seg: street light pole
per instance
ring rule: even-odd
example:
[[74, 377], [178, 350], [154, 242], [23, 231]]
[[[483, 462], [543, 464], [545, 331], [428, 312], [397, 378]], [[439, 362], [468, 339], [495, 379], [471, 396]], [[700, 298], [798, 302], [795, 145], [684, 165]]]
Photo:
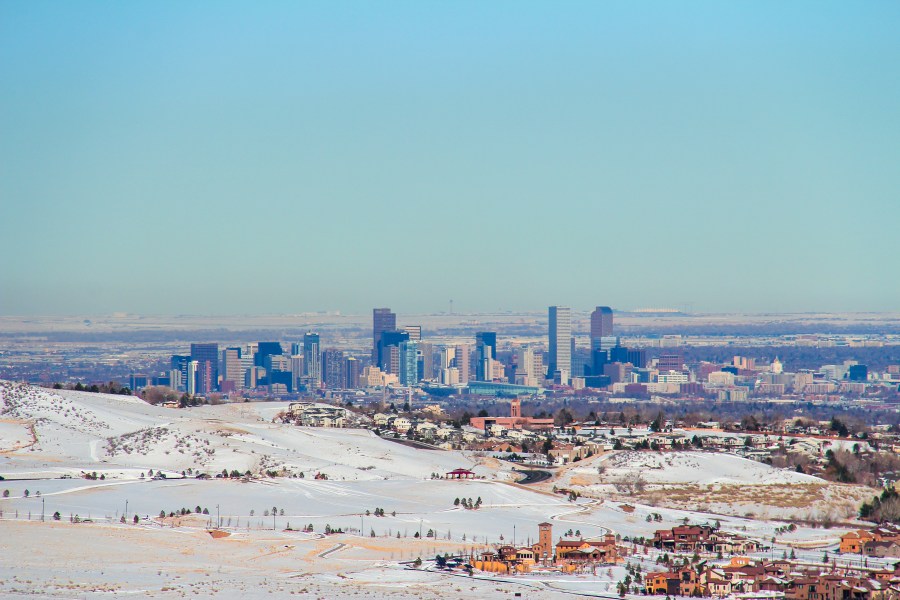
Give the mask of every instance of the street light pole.
[[217, 511], [217, 529], [221, 528], [221, 524], [220, 509], [219, 504], [216, 505]]

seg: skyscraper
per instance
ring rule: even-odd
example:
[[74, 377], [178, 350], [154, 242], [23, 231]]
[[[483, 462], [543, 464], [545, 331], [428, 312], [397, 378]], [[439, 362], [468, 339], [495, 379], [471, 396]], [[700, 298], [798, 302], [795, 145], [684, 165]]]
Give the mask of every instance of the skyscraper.
[[550, 306], [549, 311], [549, 326], [548, 331], [549, 353], [548, 378], [552, 378], [558, 370], [566, 381], [571, 374], [571, 308], [560, 306]]
[[208, 394], [216, 390], [218, 385], [218, 372], [219, 352], [217, 343], [191, 343], [191, 361], [197, 361], [197, 378], [196, 393], [201, 394]]
[[492, 378], [492, 366], [493, 362], [496, 358], [496, 332], [476, 332], [476, 381], [490, 381]]
[[379, 367], [385, 372], [399, 375], [399, 356], [396, 351], [402, 342], [409, 341], [409, 336], [408, 332], [400, 330], [386, 330], [381, 332], [379, 340], [379, 347], [378, 354], [380, 358]]
[[382, 358], [380, 352], [380, 346], [381, 336], [384, 331], [389, 331], [396, 330], [396, 314], [392, 312], [389, 308], [375, 308], [373, 311], [373, 347], [372, 356], [373, 362], [378, 365], [382, 365]]
[[223, 365], [222, 375], [223, 387], [225, 382], [230, 382], [234, 390], [238, 390], [244, 388], [244, 370], [241, 358], [241, 349], [233, 347], [222, 350], [222, 367]]
[[331, 348], [325, 349], [322, 353], [322, 368], [323, 372], [322, 376], [326, 387], [330, 389], [345, 389], [346, 378], [343, 373], [344, 365], [344, 353], [340, 350]]
[[413, 341], [405, 341], [400, 343], [399, 348], [399, 380], [401, 385], [406, 386], [415, 386], [418, 381], [418, 356], [417, 343]]
[[359, 388], [360, 368], [360, 360], [354, 357], [350, 356], [345, 358], [343, 371], [345, 378], [344, 389], [355, 389]]
[[421, 341], [422, 337], [422, 329], [421, 325], [410, 325], [402, 327], [402, 330], [406, 331], [409, 335], [409, 339], [416, 342]]
[[319, 388], [322, 380], [320, 346], [320, 341], [319, 334], [314, 332], [307, 332], [304, 336], [303, 345], [304, 343], [304, 374], [310, 389], [315, 389]]
[[613, 335], [613, 313], [611, 308], [604, 306], [599, 306], [591, 313], [590, 322], [590, 327], [591, 349], [593, 350], [600, 347], [600, 339], [604, 337], [608, 337]]
[[267, 356], [276, 355], [283, 355], [283, 349], [280, 342], [258, 342], [256, 352], [254, 356], [254, 364], [257, 366], [263, 367], [265, 364]]
[[434, 346], [429, 342], [418, 342], [419, 366], [419, 380], [432, 380], [434, 377]]

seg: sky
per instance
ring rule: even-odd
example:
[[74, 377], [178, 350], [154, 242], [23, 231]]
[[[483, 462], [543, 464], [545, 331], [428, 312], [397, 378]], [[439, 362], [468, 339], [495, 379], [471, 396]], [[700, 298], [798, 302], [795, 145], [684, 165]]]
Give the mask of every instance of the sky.
[[900, 76], [900, 3], [894, 1], [610, 2], [351, 2], [60, 2], [5, 0], [0, 12], [0, 315], [143, 314], [268, 314], [326, 310], [361, 313], [382, 305], [406, 312], [468, 311], [541, 310], [547, 305], [686, 308], [711, 312], [900, 311]]

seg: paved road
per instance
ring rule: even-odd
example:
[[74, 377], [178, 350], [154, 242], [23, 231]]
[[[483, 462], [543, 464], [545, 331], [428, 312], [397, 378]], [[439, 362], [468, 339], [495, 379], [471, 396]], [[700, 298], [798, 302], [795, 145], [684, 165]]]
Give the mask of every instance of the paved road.
[[552, 477], [552, 473], [544, 470], [524, 470], [516, 472], [526, 475], [525, 477], [517, 482], [520, 484], [532, 484], [548, 480]]
[[384, 437], [383, 439], [415, 448], [419, 449], [443, 451], [443, 449], [429, 444], [417, 441], [406, 439], [388, 437]]

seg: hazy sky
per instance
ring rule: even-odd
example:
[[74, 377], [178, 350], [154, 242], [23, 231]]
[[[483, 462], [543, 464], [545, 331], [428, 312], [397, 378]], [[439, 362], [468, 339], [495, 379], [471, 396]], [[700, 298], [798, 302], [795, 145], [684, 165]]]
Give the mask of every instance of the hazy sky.
[[383, 305], [404, 312], [445, 311], [450, 298], [458, 311], [540, 309], [546, 305], [687, 306], [706, 311], [900, 310], [900, 2], [521, 2], [50, 2], [5, 0], [0, 10], [0, 314], [161, 313], [261, 313], [318, 310], [365, 311]]

